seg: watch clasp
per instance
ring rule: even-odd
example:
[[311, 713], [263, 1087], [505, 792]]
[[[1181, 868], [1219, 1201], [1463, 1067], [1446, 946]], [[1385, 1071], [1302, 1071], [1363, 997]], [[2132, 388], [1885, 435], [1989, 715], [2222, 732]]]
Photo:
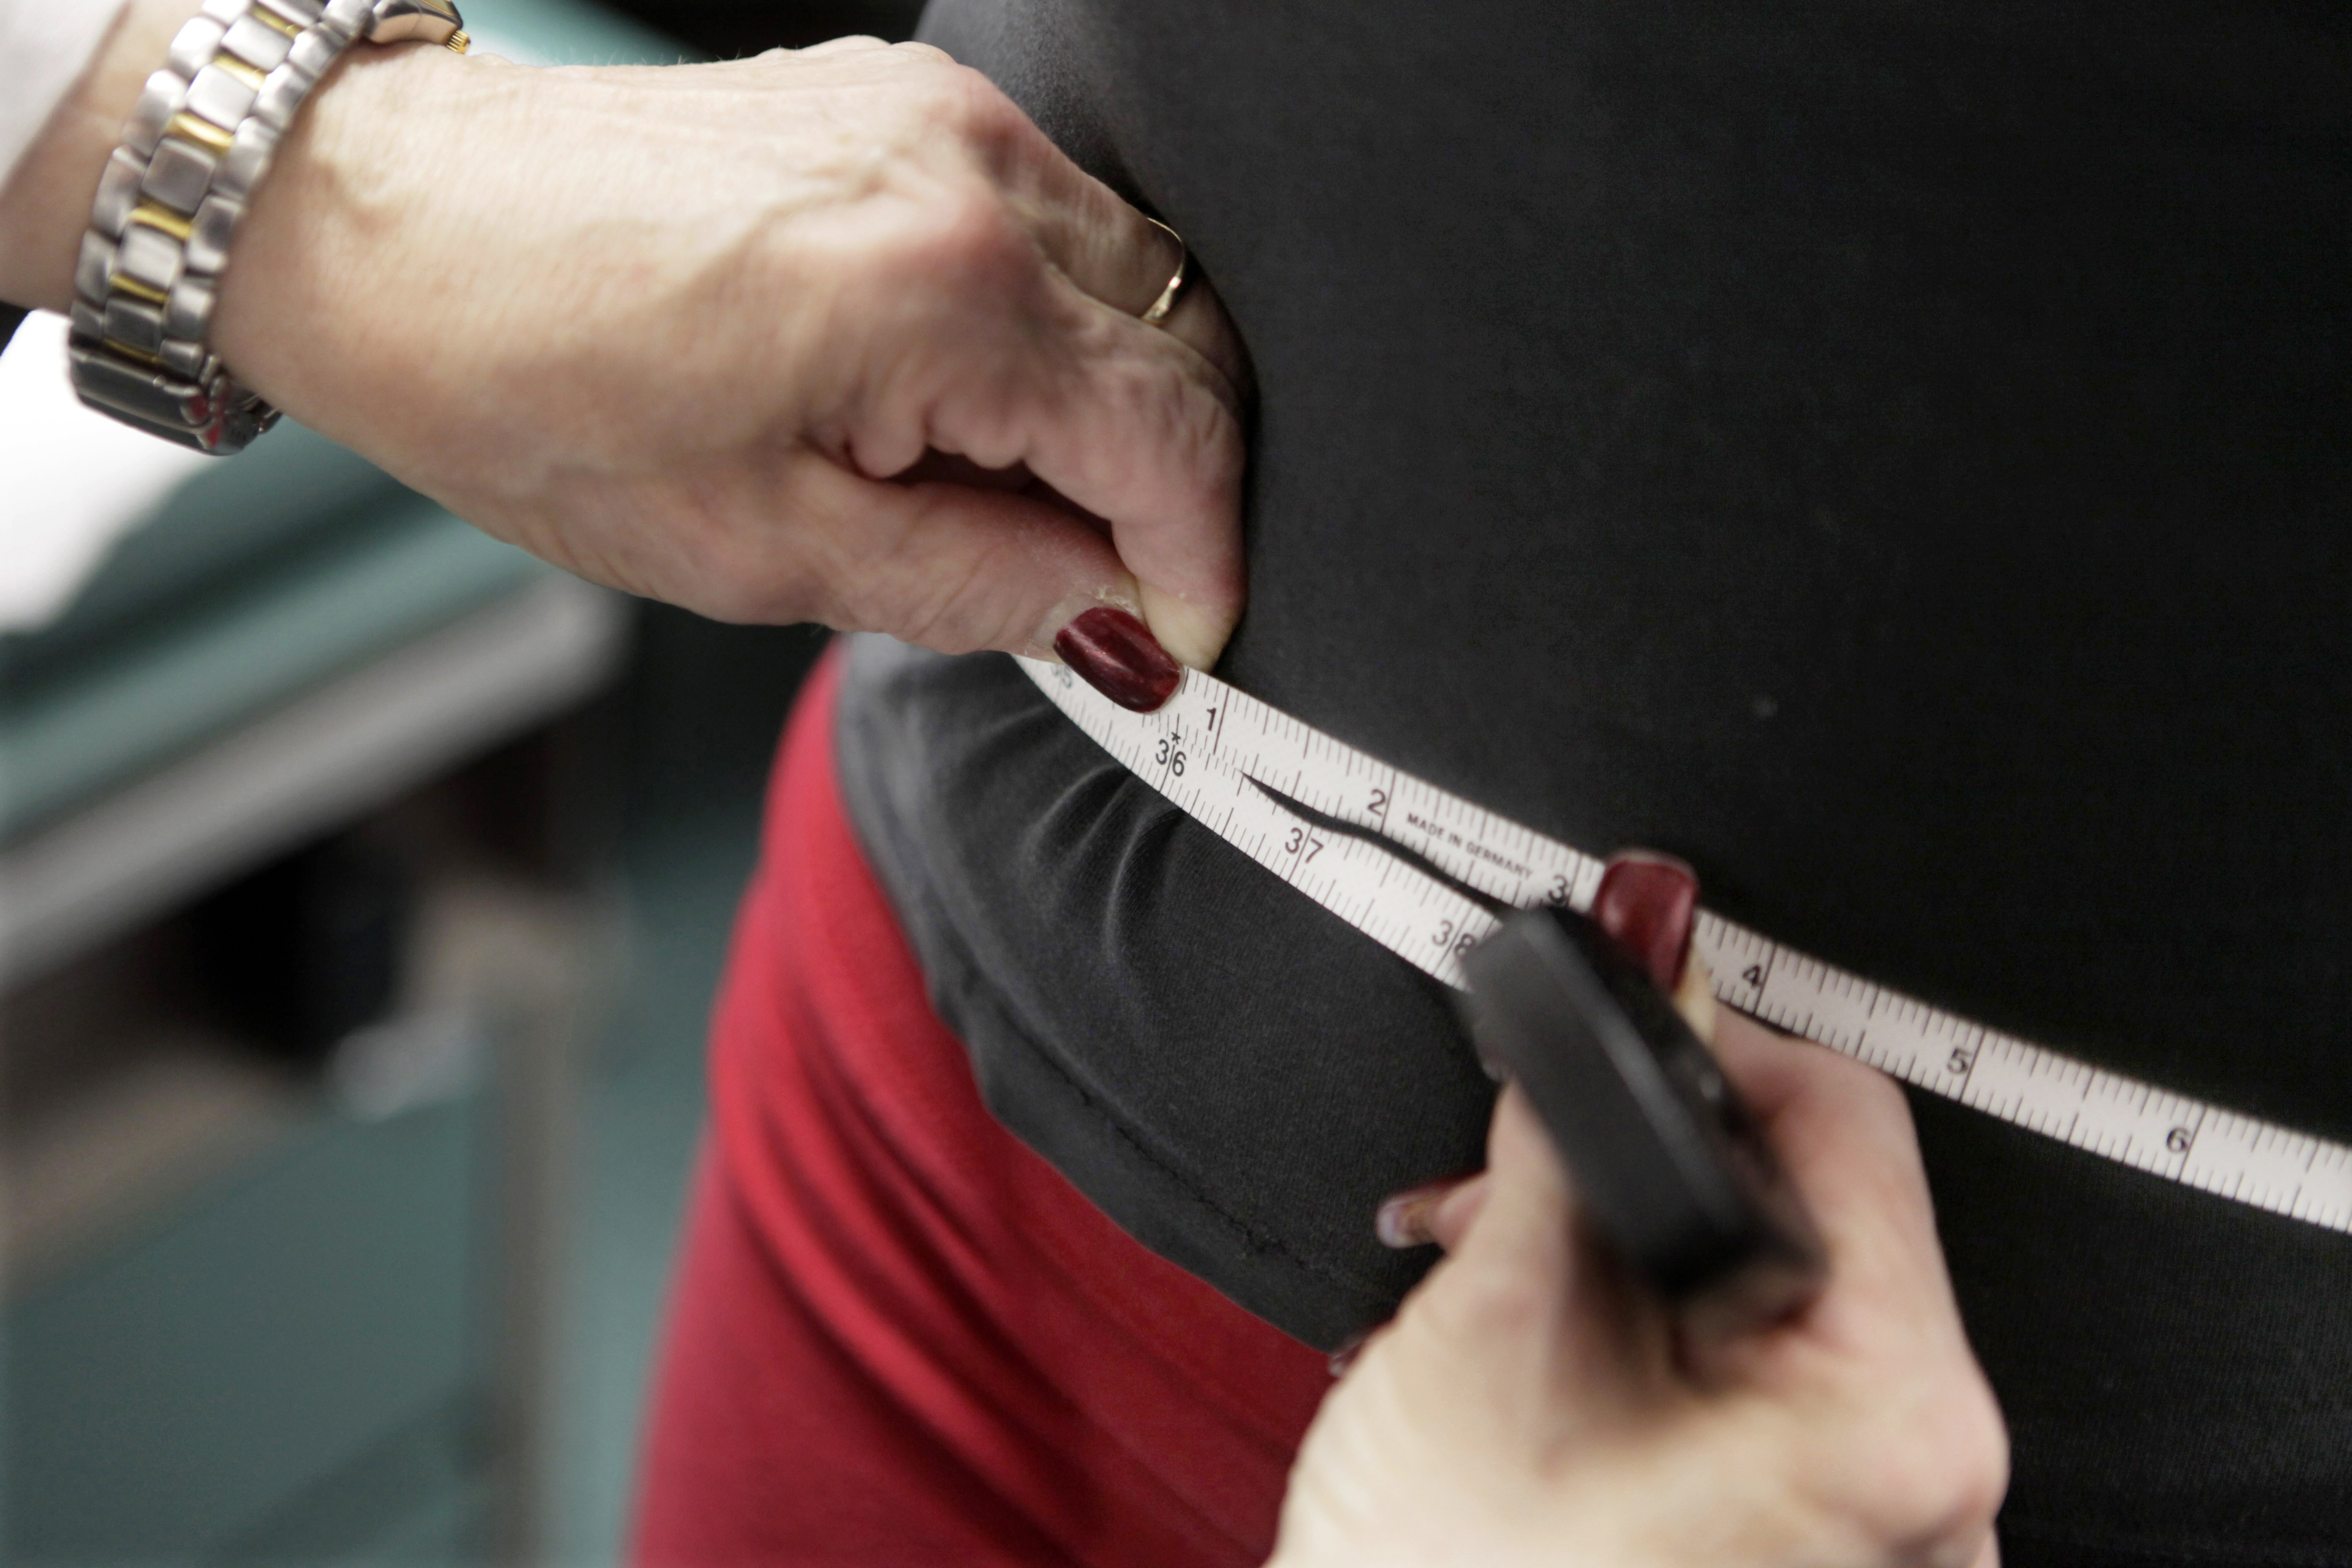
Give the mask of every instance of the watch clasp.
[[374, 0], [366, 37], [376, 44], [412, 41], [441, 45], [463, 54], [469, 41], [456, 5], [449, 0]]

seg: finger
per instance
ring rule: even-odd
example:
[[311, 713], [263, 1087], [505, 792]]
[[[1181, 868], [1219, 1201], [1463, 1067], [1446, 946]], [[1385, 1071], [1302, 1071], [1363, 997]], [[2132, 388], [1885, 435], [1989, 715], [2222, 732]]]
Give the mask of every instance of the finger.
[[1382, 1201], [1376, 1212], [1374, 1227], [1377, 1239], [1391, 1248], [1402, 1250], [1440, 1242], [1450, 1247], [1467, 1220], [1465, 1216], [1451, 1227], [1448, 1238], [1442, 1238], [1437, 1228], [1438, 1216], [1451, 1205], [1458, 1216], [1464, 1211], [1453, 1201], [1467, 1188], [1484, 1189], [1480, 1173], [1423, 1184], [1394, 1194]]
[[1023, 215], [1046, 257], [1080, 289], [1120, 313], [1139, 318], [1183, 271], [1186, 281], [1174, 306], [1158, 327], [1202, 355], [1237, 393], [1246, 394], [1251, 379], [1246, 353], [1230, 321], [1175, 229], [1154, 222], [1065, 155], [1024, 116], [998, 127], [991, 170]]
[[[1039, 466], [1038, 475], [1110, 523], [1119, 554], [1139, 583], [1143, 616], [1180, 661], [1203, 669], [1213, 666], [1238, 617], [1241, 599], [1238, 518], [1241, 471], [1240, 399], [1249, 382], [1245, 353], [1213, 292], [1198, 281], [1184, 291], [1171, 315], [1150, 328], [1121, 305], [1089, 295], [1108, 314], [1103, 332], [1114, 348], [1099, 363], [1113, 381], [1124, 384], [1123, 363], [1132, 354], [1193, 377], [1213, 377], [1222, 417], [1214, 458], [1232, 466], [1202, 468], [1199, 478], [1216, 481], [1231, 528], [1219, 538], [1220, 555], [1204, 555], [1199, 529], [1181, 523], [1171, 528], [1160, 513], [1135, 510], [1108, 510], [1066, 489], [1055, 474]], [[1143, 221], [1120, 204], [1126, 221]], [[1156, 225], [1142, 226], [1165, 241]], [[1143, 304], [1158, 297], [1155, 288]]]
[[[1068, 160], [1004, 95], [978, 75], [907, 54], [903, 69], [919, 78], [944, 134], [972, 157], [973, 180], [926, 205], [904, 248], [915, 288], [879, 273], [859, 285], [880, 291], [871, 330], [851, 330], [839, 359], [879, 373], [851, 380], [844, 427], [823, 437], [851, 466], [874, 478], [898, 473], [934, 447], [996, 470], [1020, 466], [1109, 530], [1137, 609], [1171, 655], [1199, 668], [1213, 663], [1239, 616], [1244, 586], [1238, 513], [1244, 456], [1234, 352], [1213, 337], [1147, 328], [1134, 315], [1167, 286], [1176, 243]], [[1188, 301], [1184, 322], [1219, 322], [1213, 300]], [[1024, 641], [1028, 651], [1045, 652], [1062, 627], [1040, 625]], [[1093, 602], [1125, 600], [1129, 592], [1105, 583]], [[1087, 606], [1065, 606], [1063, 624]]]
[[1479, 1263], [1493, 1259], [1516, 1259], [1545, 1280], [1561, 1285], [1563, 1297], [1572, 1261], [1573, 1209], [1566, 1171], [1524, 1093], [1514, 1085], [1500, 1097], [1490, 1125], [1486, 1194], [1476, 1223], [1470, 1226], [1459, 1250], [1461, 1263]]
[[1681, 979], [1671, 996], [1675, 1007], [1702, 1042], [1711, 1046], [1716, 1037], [1719, 1008], [1712, 986], [1711, 973], [1704, 959], [1695, 950], [1688, 954]]
[[1912, 1470], [1930, 1480], [1929, 1497], [1911, 1501], [1940, 1540], [1971, 1545], [1993, 1518], [2007, 1483], [2007, 1441], [2000, 1410], [1969, 1344], [1939, 1245], [1924, 1167], [1906, 1100], [1892, 1079], [1822, 1047], [1777, 1036], [1727, 1010], [1720, 1017], [1715, 1050], [1812, 1215], [1827, 1260], [1827, 1282], [1811, 1302], [1777, 1331], [1692, 1346], [1695, 1370], [1703, 1382], [1841, 1392], [1850, 1409], [1868, 1414], [1860, 1429], [1877, 1432], [1875, 1453], [1901, 1452], [1905, 1434], [1927, 1436], [1935, 1458]]
[[1935, 1228], [1932, 1204], [1908, 1107], [1892, 1079], [1824, 1047], [1777, 1036], [1740, 1015], [1726, 1012], [1719, 1017], [1715, 1051], [1816, 1220], [1838, 1289], [1824, 1296], [1885, 1310], [1894, 1321], [1958, 1327]]
[[[1171, 654], [1197, 668], [1213, 664], [1240, 613], [1244, 577], [1238, 522], [1244, 454], [1239, 416], [1229, 389], [1184, 345], [1082, 293], [1065, 279], [1041, 279], [1035, 335], [1013, 343], [978, 342], [931, 386], [920, 426], [932, 445], [995, 468], [1024, 462], [1035, 477], [1108, 527], [1119, 561], [1135, 582], [1143, 616]], [[1059, 623], [1028, 628], [1028, 643], [1049, 644]]]
[[1569, 1179], [1547, 1132], [1521, 1091], [1513, 1087], [1501, 1097], [1490, 1131], [1489, 1161], [1483, 1198], [1433, 1289], [1456, 1333], [1525, 1340], [1591, 1402], [1619, 1399], [1655, 1384], [1668, 1364], [1671, 1331], [1664, 1316], [1602, 1247], [1573, 1199]]
[[1810, 1199], [1816, 1186], [1827, 1192], [1825, 1229], [1833, 1266], [1840, 1251], [1886, 1268], [1880, 1286], [1937, 1296], [1946, 1292], [1921, 1165], [1906, 1108], [1887, 1081], [1860, 1065], [1813, 1047], [1776, 1039], [1742, 1018], [1718, 1026], [1702, 963], [1688, 952], [1697, 909], [1697, 880], [1687, 864], [1653, 852], [1632, 848], [1611, 857], [1592, 900], [1594, 921], [1673, 998], [1701, 1037], [1716, 1041], [1719, 1057], [1775, 1148], [1787, 1148], [1792, 1183]]
[[1158, 329], [1180, 340], [1216, 368], [1245, 402], [1257, 393], [1254, 368], [1242, 338], [1198, 255], [1188, 256], [1183, 280], [1174, 306], [1158, 323]]
[[1428, 1221], [1432, 1239], [1449, 1254], [1459, 1249], [1470, 1226], [1475, 1223], [1493, 1187], [1484, 1173], [1458, 1184], [1433, 1207]]
[[782, 489], [796, 525], [793, 530], [746, 531], [753, 547], [773, 555], [730, 563], [728, 574], [755, 595], [761, 582], [815, 581], [820, 602], [788, 607], [752, 602], [715, 611], [728, 618], [770, 619], [781, 609], [843, 629], [879, 630], [943, 652], [985, 649], [1034, 653], [1036, 629], [1134, 588], [1109, 541], [1087, 520], [1031, 494], [944, 481], [904, 483], [866, 478], [811, 451], [792, 458]]
[[1698, 887], [1696, 874], [1685, 862], [1653, 851], [1633, 848], [1617, 851], [1607, 862], [1591, 905], [1591, 917], [1627, 958], [1642, 966], [1659, 991], [1674, 995], [1685, 966], [1697, 905]]
[[1393, 1194], [1381, 1205], [1375, 1218], [1375, 1234], [1384, 1246], [1402, 1250], [1433, 1244], [1450, 1252], [1456, 1247], [1483, 1206], [1490, 1186], [1483, 1173], [1425, 1184]]
[[1213, 364], [1236, 394], [1252, 393], [1249, 354], [1204, 272], [1204, 264], [1172, 228], [1144, 216], [1101, 184], [1073, 168], [1108, 205], [1087, 202], [1087, 207], [1062, 207], [1037, 223], [1037, 238], [1049, 258], [1080, 289], [1120, 313], [1139, 319], [1171, 289], [1177, 299], [1154, 326]]
[[1038, 153], [1025, 171], [1033, 229], [1049, 258], [1085, 291], [1121, 312], [1138, 317], [1157, 301], [1182, 266], [1189, 272], [1191, 260], [1177, 231], [1155, 223], [1104, 184], [1057, 154], [1050, 159]]

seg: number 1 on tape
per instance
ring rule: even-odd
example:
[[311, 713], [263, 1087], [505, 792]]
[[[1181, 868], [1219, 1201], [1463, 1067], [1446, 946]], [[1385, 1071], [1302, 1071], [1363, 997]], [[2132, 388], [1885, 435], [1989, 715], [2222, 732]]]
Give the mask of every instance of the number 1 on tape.
[[[1212, 677], [1189, 669], [1173, 699], [1148, 716], [1118, 708], [1056, 664], [1019, 661], [1045, 695], [1117, 760], [1212, 831], [1353, 927], [1448, 985], [1462, 986], [1461, 956], [1498, 928], [1491, 905], [1589, 907], [1601, 861], [1352, 749]], [[1722, 1002], [1785, 1031], [1819, 1041], [1916, 1086], [2067, 1144], [2212, 1194], [2339, 1231], [2352, 1231], [2352, 1148], [2211, 1106], [2093, 1066], [1967, 1020], [1789, 948], [1704, 910], [1693, 935]]]

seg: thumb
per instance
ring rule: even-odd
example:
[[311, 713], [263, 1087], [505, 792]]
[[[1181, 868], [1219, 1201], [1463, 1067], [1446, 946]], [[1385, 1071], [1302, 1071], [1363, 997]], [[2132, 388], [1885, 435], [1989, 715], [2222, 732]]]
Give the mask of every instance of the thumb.
[[1465, 1342], [1513, 1348], [1514, 1354], [1489, 1355], [1485, 1364], [1507, 1368], [1517, 1354], [1535, 1357], [1520, 1366], [1548, 1365], [1576, 1392], [1575, 1404], [1586, 1409], [1628, 1398], [1667, 1371], [1671, 1348], [1671, 1331], [1664, 1316], [1604, 1247], [1578, 1202], [1551, 1139], [1522, 1091], [1514, 1085], [1500, 1098], [1490, 1131], [1486, 1194], [1458, 1247], [1429, 1283], [1429, 1293], [1449, 1298], [1444, 1313]]

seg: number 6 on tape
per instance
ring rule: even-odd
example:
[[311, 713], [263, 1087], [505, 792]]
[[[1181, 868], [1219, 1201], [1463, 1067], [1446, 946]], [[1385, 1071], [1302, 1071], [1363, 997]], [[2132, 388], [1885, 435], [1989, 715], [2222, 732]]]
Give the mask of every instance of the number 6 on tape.
[[[1360, 752], [1209, 676], [1189, 670], [1169, 703], [1148, 716], [1118, 708], [1055, 664], [1019, 661], [1047, 697], [1119, 762], [1220, 837], [1375, 941], [1451, 986], [1464, 985], [1463, 957], [1498, 928], [1495, 906], [1586, 908], [1601, 870], [1597, 859]], [[1784, 946], [1762, 934], [1701, 910], [1693, 938], [1723, 1004], [1848, 1054], [1906, 1081], [2069, 1145], [2218, 1195], [2339, 1231], [2352, 1231], [2352, 1148], [2183, 1097], [1984, 1026]]]

